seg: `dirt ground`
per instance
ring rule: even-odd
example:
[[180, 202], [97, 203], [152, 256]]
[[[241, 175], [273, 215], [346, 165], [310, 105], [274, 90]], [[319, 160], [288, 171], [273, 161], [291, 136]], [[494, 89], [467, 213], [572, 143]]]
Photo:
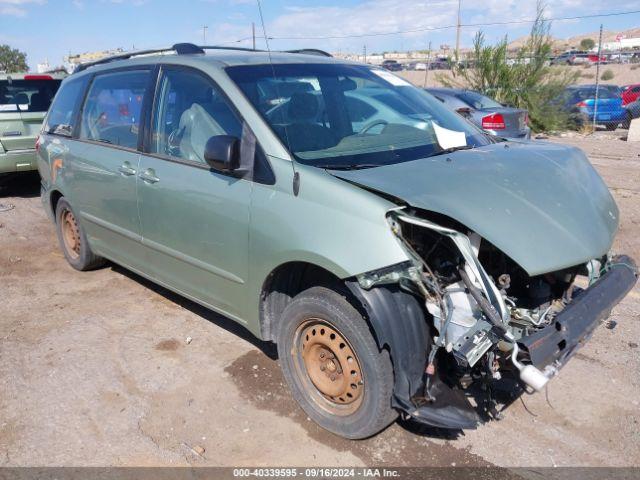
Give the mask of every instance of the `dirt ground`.
[[[346, 441], [321, 430], [306, 417], [289, 396], [271, 346], [258, 341], [231, 322], [113, 265], [90, 273], [77, 273], [67, 265], [58, 247], [53, 228], [40, 205], [38, 178], [28, 177], [16, 182], [0, 196], [0, 203], [16, 207], [0, 214], [0, 466], [147, 466], [151, 465], [438, 466], [640, 466], [640, 290], [638, 286], [613, 312], [614, 329], [598, 328], [591, 342], [550, 382], [547, 392], [523, 397], [506, 410], [504, 420], [489, 422], [474, 431], [448, 433], [397, 423], [368, 441]], [[589, 138], [574, 135], [550, 140], [582, 146], [608, 183], [621, 209], [621, 228], [614, 248], [640, 258], [640, 146], [621, 141], [621, 132], [600, 132]]]

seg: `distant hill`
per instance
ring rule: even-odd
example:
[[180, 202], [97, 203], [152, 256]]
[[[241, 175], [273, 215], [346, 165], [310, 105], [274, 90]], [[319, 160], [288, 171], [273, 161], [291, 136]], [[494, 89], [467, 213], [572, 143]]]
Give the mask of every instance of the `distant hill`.
[[[564, 39], [553, 38], [553, 46], [554, 50], [563, 51], [569, 49], [579, 48], [581, 40], [586, 38], [590, 38], [596, 42], [598, 41], [599, 31], [578, 35]], [[603, 43], [615, 41], [618, 34], [622, 34], [627, 38], [636, 38], [640, 37], [640, 27], [621, 31], [615, 31], [603, 30]], [[523, 36], [509, 43], [508, 49], [512, 50], [516, 50], [522, 47], [528, 38], [528, 36]]]

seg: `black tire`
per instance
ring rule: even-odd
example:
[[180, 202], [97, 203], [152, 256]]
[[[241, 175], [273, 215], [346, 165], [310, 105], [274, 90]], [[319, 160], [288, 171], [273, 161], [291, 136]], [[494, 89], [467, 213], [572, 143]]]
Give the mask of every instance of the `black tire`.
[[92, 252], [89, 245], [82, 225], [78, 222], [78, 218], [68, 201], [63, 197], [58, 200], [55, 213], [56, 225], [56, 230], [60, 246], [67, 261], [75, 269], [81, 271], [86, 271], [95, 269], [104, 265], [105, 260]]
[[[391, 406], [394, 378], [391, 360], [386, 350], [380, 351], [365, 319], [341, 294], [324, 287], [313, 287], [297, 295], [284, 310], [278, 327], [277, 338], [279, 362], [294, 398], [311, 419], [325, 429], [340, 436], [351, 439], [367, 438], [381, 431], [394, 421], [398, 414]], [[329, 388], [344, 385], [347, 391], [330, 397], [315, 384], [329, 381], [318, 376], [327, 375], [332, 383], [334, 372], [339, 372], [334, 384], [329, 382]], [[332, 360], [316, 368], [316, 364], [323, 358], [323, 351], [328, 353]], [[335, 333], [337, 340], [329, 338]], [[315, 351], [320, 352], [316, 360]]]
[[626, 117], [621, 126], [622, 129], [629, 129], [631, 124], [632, 118], [631, 112], [627, 112]]
[[606, 124], [606, 126], [605, 126], [607, 131], [613, 131], [617, 129], [618, 125], [619, 124]]

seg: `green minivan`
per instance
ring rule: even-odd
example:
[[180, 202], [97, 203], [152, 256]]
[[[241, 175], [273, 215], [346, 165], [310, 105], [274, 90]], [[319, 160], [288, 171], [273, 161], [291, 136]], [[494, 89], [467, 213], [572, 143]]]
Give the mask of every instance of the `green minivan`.
[[353, 439], [372, 436], [401, 415], [416, 422], [448, 429], [472, 428], [496, 415], [501, 401], [492, 394], [500, 385], [516, 393], [540, 391], [637, 282], [634, 260], [610, 253], [620, 214], [606, 186], [580, 149], [542, 142], [508, 141], [487, 135], [427, 93], [382, 68], [338, 60], [320, 51], [268, 52], [178, 44], [168, 49], [126, 54], [85, 65], [64, 81], [46, 118], [37, 146], [43, 205], [54, 220], [62, 251], [73, 268], [87, 271], [111, 261], [242, 324], [257, 337], [277, 344], [279, 362], [292, 394], [311, 419], [329, 431]]
[[42, 127], [42, 123], [50, 104], [60, 85], [63, 75], [59, 74], [0, 74], [0, 176], [17, 172], [32, 171], [37, 169], [35, 145], [36, 139]]

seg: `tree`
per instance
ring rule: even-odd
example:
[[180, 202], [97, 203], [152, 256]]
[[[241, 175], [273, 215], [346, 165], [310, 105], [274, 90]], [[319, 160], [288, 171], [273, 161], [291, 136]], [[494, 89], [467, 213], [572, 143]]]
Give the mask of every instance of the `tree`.
[[478, 32], [474, 40], [474, 47], [469, 59], [474, 68], [467, 68], [459, 63], [454, 63], [452, 68], [453, 78], [439, 77], [440, 81], [447, 86], [461, 88], [469, 88], [489, 96], [500, 102], [528, 110], [532, 128], [537, 131], [561, 129], [567, 127], [568, 115], [564, 113], [556, 99], [560, 96], [567, 86], [575, 82], [580, 73], [550, 67], [548, 61], [551, 51], [550, 23], [544, 19], [544, 6], [539, 1], [537, 15], [529, 36], [522, 48], [516, 53], [515, 58], [507, 58], [508, 46], [506, 37], [495, 46], [487, 45], [482, 31]]
[[20, 51], [12, 48], [8, 45], [0, 45], [0, 72], [11, 73], [24, 72], [28, 71], [28, 66], [26, 60], [27, 56], [26, 53]]
[[586, 38], [581, 40], [580, 44], [580, 48], [583, 50], [588, 50], [586, 51], [593, 49], [595, 46], [595, 41], [590, 38]]

